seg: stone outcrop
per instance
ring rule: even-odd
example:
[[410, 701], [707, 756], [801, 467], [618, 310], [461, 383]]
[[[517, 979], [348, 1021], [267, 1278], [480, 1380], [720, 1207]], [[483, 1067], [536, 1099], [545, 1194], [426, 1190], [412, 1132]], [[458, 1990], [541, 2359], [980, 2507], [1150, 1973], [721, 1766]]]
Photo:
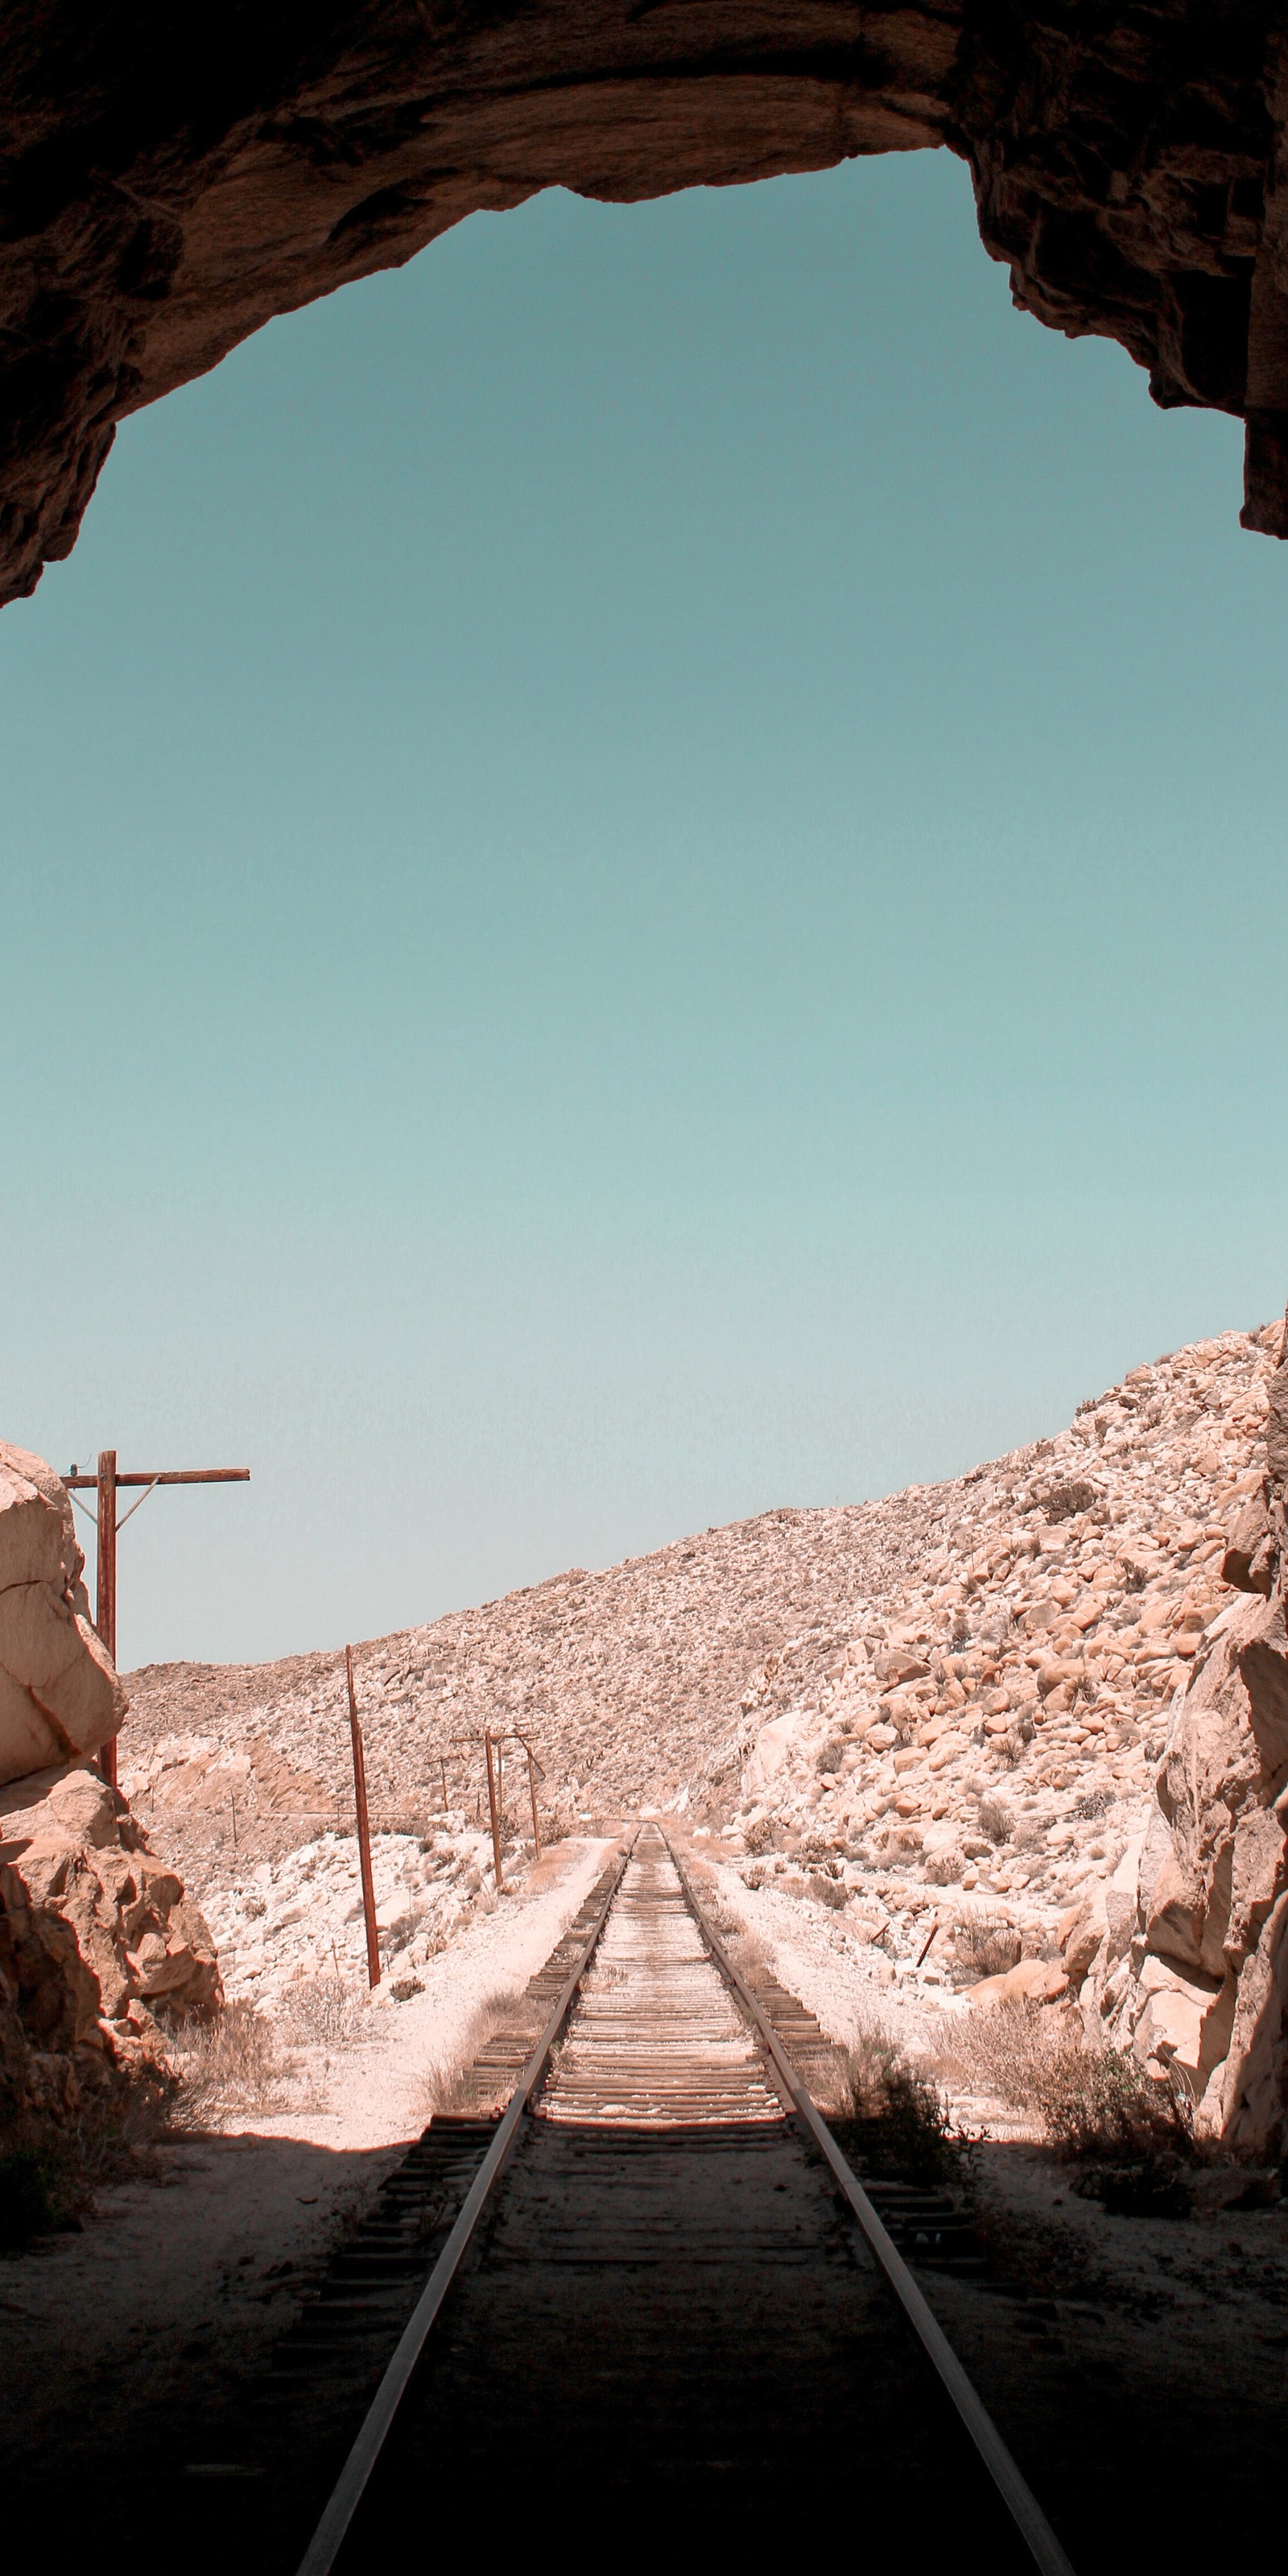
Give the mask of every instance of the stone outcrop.
[[90, 1622], [71, 1502], [63, 1484], [42, 1460], [6, 1444], [0, 1444], [0, 1783], [97, 1751], [118, 1732], [127, 1704], [117, 1676]]
[[0, 1443], [0, 2130], [31, 2116], [70, 2118], [86, 2095], [165, 2053], [156, 2011], [179, 2017], [214, 2010], [223, 1998], [214, 1948], [204, 1922], [175, 1872], [155, 1856], [127, 1804], [86, 1758], [116, 1736], [129, 1703], [90, 1622], [70, 1497], [42, 1459]]
[[282, 0], [223, 16], [216, 36], [180, 20], [159, 37], [152, 12], [84, 0], [73, 10], [13, 0], [0, 29], [5, 118], [0, 143], [0, 420], [0, 600], [29, 594], [45, 562], [68, 553], [120, 418], [206, 370], [269, 318], [412, 255], [475, 208], [509, 209], [548, 185], [615, 201], [825, 167], [858, 154], [946, 145], [970, 162], [985, 248], [1009, 264], [1017, 302], [1056, 329], [1113, 336], [1144, 366], [1158, 402], [1215, 407], [1247, 418], [1246, 526], [1288, 532], [1288, 196], [1282, 171], [1288, 100], [1281, 13], [1258, 0], [1216, 9], [1188, 0], [1034, 14], [963, 0], [820, 11], [791, 0], [752, 14], [704, 0], [646, 9], [615, 0], [537, 0], [522, 12], [467, 1], [444, 16], [391, 0], [341, 0], [304, 12]]
[[74, 2114], [83, 2096], [165, 2053], [157, 2012], [178, 2017], [215, 2010], [223, 1996], [214, 1947], [202, 1917], [171, 1868], [155, 1857], [124, 1801], [88, 1763], [51, 1767], [0, 1790], [0, 2127], [32, 2111], [58, 2117]]
[[1065, 1929], [1065, 1966], [1080, 1992], [1087, 2035], [1107, 2034], [1156, 2070], [1178, 2069], [1196, 2102], [1200, 2131], [1264, 2155], [1288, 2151], [1288, 1572], [1285, 1567], [1285, 1481], [1288, 1477], [1288, 1368], [1282, 1355], [1268, 1388], [1265, 1477], [1258, 1477], [1231, 1529], [1222, 1565], [1224, 1580], [1238, 1589], [1205, 1631], [1186, 1686], [1176, 1693], [1138, 1865], [1117, 1874], [1113, 1914], [1085, 1912]]

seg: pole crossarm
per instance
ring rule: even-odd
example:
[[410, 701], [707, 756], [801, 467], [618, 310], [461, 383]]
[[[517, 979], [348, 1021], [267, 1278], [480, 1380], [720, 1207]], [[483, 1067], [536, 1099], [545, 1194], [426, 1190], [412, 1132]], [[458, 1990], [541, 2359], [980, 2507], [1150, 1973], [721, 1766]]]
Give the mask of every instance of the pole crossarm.
[[[95, 1489], [97, 1496], [97, 1597], [95, 1619], [96, 1631], [112, 1663], [116, 1660], [117, 1542], [120, 1530], [157, 1486], [206, 1485], [250, 1481], [250, 1468], [226, 1468], [180, 1471], [119, 1471], [115, 1450], [100, 1451], [96, 1473], [82, 1473], [75, 1462], [62, 1481], [74, 1498], [76, 1490]], [[117, 1771], [115, 1739], [102, 1746], [98, 1759], [105, 1779], [115, 1788]], [[145, 1488], [129, 1512], [117, 1517], [117, 1492], [125, 1486]]]
[[[115, 1482], [118, 1487], [223, 1483], [250, 1480], [250, 1468], [222, 1468], [208, 1470], [144, 1472], [116, 1472]], [[70, 1472], [59, 1480], [70, 1490], [97, 1488], [98, 1475]]]

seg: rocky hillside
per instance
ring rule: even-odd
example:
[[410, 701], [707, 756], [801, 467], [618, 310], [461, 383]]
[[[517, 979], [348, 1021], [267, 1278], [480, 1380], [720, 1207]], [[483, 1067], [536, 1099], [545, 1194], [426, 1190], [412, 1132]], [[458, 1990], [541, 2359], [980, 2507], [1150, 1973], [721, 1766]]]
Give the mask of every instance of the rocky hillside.
[[[370, 1777], [402, 1939], [436, 1945], [484, 1870], [481, 1728], [520, 1729], [540, 1754], [547, 1831], [659, 1806], [720, 1841], [752, 1887], [774, 1885], [846, 1944], [912, 1953], [939, 1922], [943, 1945], [1009, 1941], [1031, 1993], [1080, 1995], [1086, 2024], [1185, 2076], [1220, 2117], [1235, 1991], [1270, 1909], [1239, 1918], [1236, 1957], [1200, 1959], [1201, 1937], [1170, 1934], [1140, 1875], [1172, 1853], [1174, 1747], [1219, 1666], [1229, 1699], [1230, 1620], [1241, 1603], [1262, 1619], [1278, 1569], [1265, 1527], [1265, 1427], [1282, 1328], [1229, 1333], [1131, 1371], [1123, 1384], [1081, 1405], [1069, 1429], [954, 1480], [844, 1510], [771, 1512], [595, 1574], [576, 1568], [550, 1582], [356, 1650]], [[254, 1974], [273, 1982], [273, 1922], [307, 1948], [309, 1848], [328, 1887], [327, 1940], [354, 1903], [334, 1834], [350, 1815], [343, 1658], [331, 1652], [255, 1668], [159, 1667], [134, 1675], [123, 1773], [144, 1816], [162, 1818], [236, 1953], [261, 1914]], [[513, 1747], [506, 1794], [511, 1840], [526, 1828], [522, 1766]], [[1283, 1827], [1265, 1816], [1264, 1786], [1249, 1788], [1275, 1875]]]
[[[915, 1489], [878, 1505], [827, 1511], [778, 1511], [693, 1538], [594, 1575], [575, 1568], [541, 1585], [354, 1650], [373, 1807], [383, 1818], [417, 1817], [447, 1802], [476, 1804], [483, 1776], [479, 1741], [483, 1727], [518, 1728], [534, 1742], [546, 1771], [545, 1798], [555, 1812], [584, 1817], [672, 1799], [692, 1784], [726, 1739], [768, 1656], [803, 1672], [844, 1645], [872, 1604], [894, 1599], [933, 1541], [937, 1496]], [[160, 1666], [130, 1675], [131, 1717], [120, 1751], [135, 1797], [217, 1817], [226, 1834], [240, 1774], [244, 1831], [275, 1814], [346, 1811], [349, 1748], [343, 1653], [335, 1650], [258, 1667]], [[190, 1765], [207, 1765], [200, 1788]]]
[[[482, 1785], [481, 1728], [520, 1728], [539, 1751], [547, 1811], [585, 1820], [678, 1801], [720, 1823], [742, 1808], [741, 1769], [765, 1723], [790, 1716], [771, 1807], [867, 1834], [875, 1849], [934, 1855], [946, 1842], [919, 1793], [918, 1814], [869, 1816], [890, 1746], [851, 1747], [843, 1782], [805, 1795], [799, 1757], [820, 1724], [941, 1722], [933, 1776], [956, 1780], [956, 1758], [1016, 1735], [1027, 1772], [1035, 1762], [1026, 1730], [1042, 1718], [1042, 1751], [1144, 1781], [1144, 1746], [1162, 1739], [1161, 1712], [1218, 1601], [1226, 1527], [1256, 1475], [1278, 1326], [1256, 1335], [1233, 1333], [1142, 1370], [1080, 1412], [1069, 1430], [954, 1481], [846, 1509], [778, 1511], [705, 1533], [596, 1574], [575, 1568], [542, 1585], [354, 1649], [373, 1809], [380, 1822], [418, 1822], [448, 1805], [476, 1807]], [[256, 1667], [154, 1666], [128, 1676], [130, 1716], [119, 1747], [123, 1776], [143, 1814], [165, 1811], [230, 1851], [234, 1803], [241, 1847], [251, 1847], [257, 1822], [289, 1833], [352, 1813], [343, 1654], [338, 1649]]]

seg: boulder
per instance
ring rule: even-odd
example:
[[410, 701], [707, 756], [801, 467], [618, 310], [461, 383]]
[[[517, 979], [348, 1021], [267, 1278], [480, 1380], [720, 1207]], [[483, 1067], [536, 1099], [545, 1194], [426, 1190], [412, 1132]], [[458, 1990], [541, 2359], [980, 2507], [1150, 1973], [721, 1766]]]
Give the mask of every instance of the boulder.
[[1062, 1957], [1064, 1975], [1070, 1988], [1076, 1991], [1083, 1983], [1106, 1936], [1108, 1927], [1103, 1905], [1098, 1894], [1070, 1908], [1058, 1925], [1057, 1938]]
[[796, 1739], [798, 1722], [794, 1713], [770, 1719], [760, 1728], [742, 1775], [743, 1794], [749, 1796], [765, 1788], [782, 1768]]
[[175, 1871], [155, 1857], [124, 1801], [88, 1762], [52, 1767], [0, 1790], [0, 2117], [9, 2122], [27, 2109], [71, 2109], [87, 2083], [100, 2085], [144, 2060], [164, 2058], [164, 2038], [151, 2007], [158, 2002], [176, 2017], [209, 2014], [223, 2001], [214, 1943]]
[[1268, 1477], [1249, 1498], [1229, 1534], [1221, 1569], [1222, 1581], [1236, 1589], [1253, 1592], [1268, 1598], [1272, 1588], [1274, 1558]]
[[1005, 1972], [979, 1981], [967, 1990], [969, 2003], [974, 2008], [986, 2009], [1009, 2003], [1047, 2004], [1062, 1999], [1069, 1985], [1064, 1968], [1057, 1962], [1027, 1959]]
[[1072, 1692], [1082, 1682], [1085, 1667], [1082, 1662], [1066, 1658], [1057, 1658], [1043, 1661], [1037, 1666], [1037, 1684], [1039, 1695], [1045, 1699], [1066, 1687]]
[[1284, 1346], [1281, 1351], [1279, 1367], [1271, 1379], [1268, 1392], [1266, 1471], [1272, 1486], [1281, 1489], [1288, 1484], [1288, 1318], [1286, 1318]]
[[45, 1462], [8, 1444], [0, 1444], [0, 1785], [99, 1750], [117, 1733], [128, 1706], [115, 1672], [91, 1625], [70, 1496]]
[[1153, 1956], [1144, 1961], [1140, 1983], [1145, 2005], [1135, 2024], [1134, 2045], [1140, 2062], [1164, 2070], [1174, 2065], [1185, 2073], [1192, 2098], [1198, 2100], [1204, 2095], [1213, 2072], [1226, 2058], [1236, 2009], [1234, 1977], [1210, 1977], [1199, 1969], [1185, 1970]]

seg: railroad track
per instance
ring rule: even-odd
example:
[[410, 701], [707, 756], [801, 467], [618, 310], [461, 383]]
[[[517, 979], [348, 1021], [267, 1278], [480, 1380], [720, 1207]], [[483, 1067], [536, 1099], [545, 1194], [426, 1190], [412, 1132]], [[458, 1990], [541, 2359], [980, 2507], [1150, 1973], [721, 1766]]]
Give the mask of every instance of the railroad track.
[[[824, 2533], [918, 2571], [969, 2555], [996, 2570], [1071, 2576], [1068, 2560], [927, 2306], [894, 2241], [964, 2260], [949, 2197], [896, 2184], [863, 2188], [814, 2107], [801, 2069], [826, 2046], [811, 2016], [777, 1987], [750, 1993], [657, 1825], [647, 1824], [599, 1885], [527, 1996], [528, 2028], [500, 2033], [475, 2068], [479, 2109], [432, 2121], [284, 2345], [261, 2396], [261, 2459], [279, 2458], [290, 2410], [309, 2428], [314, 2469], [255, 2499], [240, 2540], [225, 2519], [214, 2556], [293, 2576], [354, 2576], [401, 2553], [415, 2531], [462, 2541], [462, 2515], [480, 2515], [479, 2538], [531, 2530], [534, 2511], [574, 2508], [602, 2547], [630, 2513], [664, 2514], [687, 2552], [742, 2536], [753, 2546]], [[316, 2494], [319, 2461], [348, 2447], [326, 2501]], [[355, 2389], [371, 2399], [354, 2431]]]

